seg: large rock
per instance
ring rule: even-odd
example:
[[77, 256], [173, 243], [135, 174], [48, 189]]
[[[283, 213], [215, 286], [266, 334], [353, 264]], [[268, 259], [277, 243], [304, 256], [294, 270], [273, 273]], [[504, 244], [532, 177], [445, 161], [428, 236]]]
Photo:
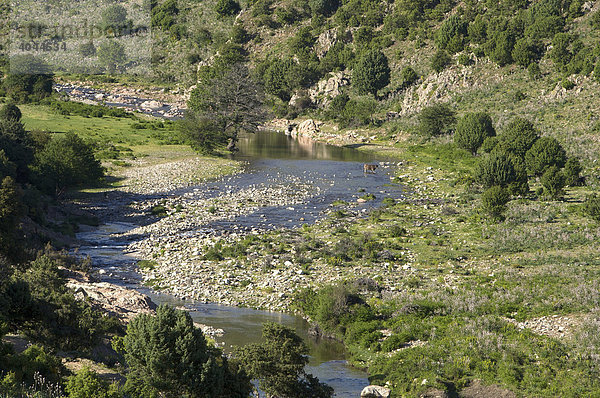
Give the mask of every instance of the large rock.
[[149, 101], [145, 101], [139, 105], [141, 106], [139, 107], [146, 109], [158, 109], [163, 107], [164, 105], [163, 103], [153, 100], [147, 100]]
[[391, 390], [388, 388], [380, 386], [374, 385], [369, 385], [362, 390], [360, 398], [387, 398], [390, 396]]
[[306, 136], [311, 137], [320, 132], [319, 123], [312, 119], [307, 119], [298, 125], [296, 129], [296, 132], [298, 136]]
[[342, 87], [350, 85], [350, 79], [348, 74], [344, 70], [339, 72], [331, 72], [329, 78], [321, 80], [314, 86], [309, 89], [309, 95], [312, 102], [320, 106], [325, 107], [334, 98], [342, 93]]

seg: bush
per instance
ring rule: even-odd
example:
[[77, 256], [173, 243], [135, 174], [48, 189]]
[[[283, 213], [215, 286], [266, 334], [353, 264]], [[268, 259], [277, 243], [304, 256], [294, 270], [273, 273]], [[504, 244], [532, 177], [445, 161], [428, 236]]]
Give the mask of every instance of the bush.
[[109, 6], [102, 11], [102, 17], [103, 29], [108, 33], [116, 34], [122, 30], [127, 24], [127, 11], [122, 5], [118, 4], [114, 4]]
[[520, 157], [524, 159], [527, 152], [539, 137], [538, 131], [536, 130], [531, 122], [522, 118], [516, 118], [508, 124], [503, 134], [499, 135], [499, 143], [504, 151]]
[[600, 223], [600, 197], [594, 194], [587, 197], [583, 205], [583, 209], [586, 214], [591, 218]]
[[421, 111], [418, 117], [419, 125], [418, 129], [421, 134], [425, 136], [437, 136], [449, 132], [456, 120], [454, 111], [446, 104], [436, 104], [425, 108]]
[[515, 62], [519, 65], [526, 68], [531, 64], [536, 62], [539, 58], [540, 54], [539, 46], [531, 42], [527, 38], [522, 38], [517, 41], [514, 48], [512, 52], [512, 57]]
[[380, 50], [371, 50], [362, 55], [357, 61], [354, 67], [352, 75], [352, 83], [359, 93], [364, 94], [371, 94], [376, 95], [378, 91], [388, 85], [390, 81], [390, 70], [387, 57]]
[[93, 184], [98, 182], [104, 173], [103, 169], [99, 161], [95, 159], [93, 152], [92, 146], [86, 143], [74, 133], [67, 133], [66, 135], [57, 137], [51, 140], [41, 152], [37, 153], [33, 169], [36, 176], [37, 184], [40, 188], [48, 193], [60, 195], [65, 189], [86, 184]]
[[126, 59], [126, 55], [124, 46], [120, 43], [113, 40], [114, 41], [109, 41], [100, 45], [97, 53], [99, 62], [107, 68], [108, 72], [113, 73], [119, 70], [123, 69]]
[[240, 6], [238, 2], [234, 0], [218, 0], [214, 10], [221, 16], [230, 16], [235, 15], [241, 10]]
[[94, 372], [85, 367], [74, 375], [67, 378], [67, 382], [65, 390], [68, 394], [68, 398], [118, 398], [124, 396], [119, 392], [119, 388], [117, 384], [110, 385], [108, 382], [102, 379]]
[[310, 10], [316, 15], [322, 15], [329, 16], [335, 12], [339, 5], [339, 0], [309, 0]]
[[572, 187], [581, 185], [582, 181], [580, 174], [583, 170], [578, 159], [571, 157], [566, 162], [563, 171], [565, 178], [565, 184]]
[[500, 186], [505, 187], [512, 182], [516, 181], [517, 177], [514, 164], [510, 156], [504, 153], [494, 151], [489, 155], [481, 159], [478, 165], [477, 174], [478, 180], [486, 187]]
[[457, 125], [454, 140], [458, 147], [468, 150], [475, 154], [486, 138], [495, 136], [495, 130], [492, 123], [491, 117], [485, 113], [468, 113], [461, 118]]
[[11, 120], [19, 122], [21, 120], [22, 114], [20, 110], [17, 106], [12, 103], [10, 103], [3, 105], [0, 109], [0, 119], [5, 120]]
[[485, 212], [495, 219], [502, 219], [502, 215], [506, 209], [506, 205], [510, 199], [510, 194], [506, 188], [499, 186], [493, 186], [488, 189], [483, 193], [482, 198], [482, 207]]
[[[252, 387], [244, 374], [229, 368], [227, 361], [218, 349], [208, 344], [201, 330], [195, 327], [189, 314], [183, 311], [176, 310], [166, 305], [160, 305], [155, 316], [143, 314], [136, 317], [128, 324], [127, 333], [123, 341], [126, 359], [129, 369], [125, 386], [126, 391], [134, 396], [182, 396], [205, 397], [248, 396]], [[239, 391], [232, 390], [235, 386]]]
[[544, 189], [547, 194], [554, 199], [559, 199], [564, 193], [563, 189], [565, 185], [565, 180], [564, 176], [558, 167], [552, 166], [547, 168], [541, 178], [541, 182]]
[[437, 45], [440, 49], [446, 49], [452, 53], [456, 53], [460, 51], [464, 48], [465, 37], [467, 34], [467, 23], [464, 22], [458, 14], [454, 14], [444, 21], [437, 33], [435, 41]]
[[366, 98], [358, 98], [352, 99], [346, 102], [342, 113], [338, 120], [343, 127], [357, 127], [370, 124], [372, 121], [372, 116], [377, 108], [377, 102], [371, 98]]
[[434, 55], [431, 60], [431, 66], [434, 71], [438, 73], [444, 70], [450, 62], [451, 58], [445, 50], [444, 50], [439, 49]]
[[531, 175], [539, 176], [543, 174], [548, 167], [554, 166], [561, 168], [565, 165], [566, 159], [566, 152], [555, 138], [549, 137], [543, 137], [538, 139], [527, 152], [525, 158], [528, 171]]
[[89, 42], [80, 44], [79, 49], [79, 53], [84, 57], [91, 57], [96, 55], [96, 48], [93, 42], [91, 41]]
[[418, 74], [416, 73], [412, 67], [408, 66], [406, 66], [401, 70], [402, 86], [404, 88], [406, 88], [410, 86], [416, 82], [419, 78]]

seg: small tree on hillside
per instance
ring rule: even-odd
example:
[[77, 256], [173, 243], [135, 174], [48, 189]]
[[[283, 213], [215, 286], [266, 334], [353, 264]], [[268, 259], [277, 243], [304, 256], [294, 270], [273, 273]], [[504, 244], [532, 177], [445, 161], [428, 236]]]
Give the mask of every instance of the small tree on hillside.
[[527, 152], [539, 137], [539, 135], [533, 124], [529, 120], [521, 118], [516, 118], [508, 124], [503, 133], [499, 137], [499, 144], [504, 151], [520, 157], [524, 159]]
[[459, 147], [470, 151], [475, 154], [479, 148], [487, 137], [495, 136], [495, 130], [492, 123], [491, 117], [485, 113], [470, 113], [463, 116], [460, 120], [457, 125], [454, 141]]
[[116, 41], [112, 40], [100, 45], [97, 52], [98, 58], [101, 64], [105, 66], [109, 73], [114, 73], [122, 69], [123, 69], [126, 59], [126, 54], [124, 46], [120, 43]]
[[581, 173], [583, 169], [578, 159], [571, 156], [567, 161], [564, 168], [563, 173], [565, 177], [565, 184], [571, 187], [581, 185], [582, 181]]
[[362, 55], [357, 61], [352, 74], [352, 83], [357, 90], [363, 94], [371, 94], [376, 95], [378, 91], [388, 85], [390, 81], [390, 75], [391, 71], [389, 66], [387, 57], [380, 50], [371, 50]]
[[218, 0], [215, 11], [221, 16], [230, 16], [235, 15], [241, 10], [240, 6], [238, 2], [234, 0]]
[[546, 193], [554, 199], [560, 199], [564, 193], [565, 180], [564, 176], [558, 167], [552, 166], [547, 168], [541, 178], [541, 182], [544, 189]]
[[527, 152], [525, 158], [528, 170], [530, 174], [538, 176], [543, 174], [548, 167], [554, 166], [561, 168], [565, 165], [566, 159], [566, 152], [555, 138], [549, 137], [543, 137], [538, 139]]
[[333, 389], [325, 384], [319, 382], [317, 378], [305, 372], [305, 366], [308, 362], [308, 348], [299, 336], [291, 329], [275, 323], [265, 323], [263, 329], [264, 343], [248, 345], [237, 350], [236, 355], [252, 377], [259, 380], [261, 389], [271, 396], [277, 396], [291, 398], [302, 398], [306, 397], [321, 398], [330, 398], [333, 394]]
[[455, 112], [446, 104], [434, 104], [423, 109], [418, 116], [419, 125], [418, 128], [420, 133], [425, 136], [437, 136], [449, 132], [456, 121]]
[[492, 218], [496, 220], [500, 220], [503, 218], [503, 214], [506, 209], [506, 205], [510, 199], [510, 194], [507, 189], [500, 186], [494, 186], [489, 188], [483, 193], [482, 198], [482, 206], [483, 210], [487, 212]]

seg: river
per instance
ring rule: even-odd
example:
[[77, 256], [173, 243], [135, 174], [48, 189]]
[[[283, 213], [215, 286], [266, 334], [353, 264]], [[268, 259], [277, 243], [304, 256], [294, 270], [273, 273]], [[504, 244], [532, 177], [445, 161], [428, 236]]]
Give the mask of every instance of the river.
[[[272, 184], [287, 180], [290, 176], [299, 177], [319, 189], [300, 205], [262, 207], [255, 211], [229, 220], [210, 223], [202, 228], [232, 230], [243, 230], [251, 227], [270, 228], [290, 228], [313, 222], [322, 217], [333, 201], [338, 199], [354, 202], [365, 192], [374, 193], [377, 199], [359, 205], [365, 212], [370, 208], [378, 206], [385, 197], [402, 197], [402, 187], [391, 183], [387, 168], [382, 167], [374, 174], [363, 174], [363, 163], [377, 161], [371, 156], [355, 149], [337, 147], [311, 141], [307, 139], [296, 139], [274, 132], [262, 132], [241, 138], [239, 145], [240, 150], [236, 157], [247, 161], [243, 172], [229, 178], [180, 190], [180, 194], [198, 192], [202, 195], [209, 196], [260, 184]], [[310, 349], [310, 361], [307, 371], [334, 388], [336, 397], [359, 397], [361, 390], [368, 384], [367, 373], [346, 365], [344, 348], [341, 343], [329, 340], [316, 340], [308, 336], [308, 323], [299, 317], [280, 313], [179, 300], [169, 295], [154, 293], [140, 284], [141, 278], [135, 267], [136, 260], [125, 253], [127, 246], [132, 241], [122, 241], [112, 235], [135, 228], [136, 224], [122, 220], [110, 220], [98, 227], [79, 232], [77, 238], [88, 243], [79, 248], [79, 254], [90, 256], [97, 271], [101, 269], [101, 279], [140, 290], [158, 304], [167, 303], [187, 309], [196, 322], [223, 329], [225, 335], [216, 339], [227, 353], [232, 347], [260, 341], [262, 324], [269, 321], [276, 322], [292, 327], [305, 339]]]

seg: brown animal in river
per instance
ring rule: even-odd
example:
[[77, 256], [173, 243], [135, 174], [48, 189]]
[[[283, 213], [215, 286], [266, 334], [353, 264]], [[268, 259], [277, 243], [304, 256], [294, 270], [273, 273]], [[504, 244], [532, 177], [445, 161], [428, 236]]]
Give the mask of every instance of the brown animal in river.
[[377, 164], [364, 164], [364, 173], [375, 173], [375, 170], [380, 166]]

